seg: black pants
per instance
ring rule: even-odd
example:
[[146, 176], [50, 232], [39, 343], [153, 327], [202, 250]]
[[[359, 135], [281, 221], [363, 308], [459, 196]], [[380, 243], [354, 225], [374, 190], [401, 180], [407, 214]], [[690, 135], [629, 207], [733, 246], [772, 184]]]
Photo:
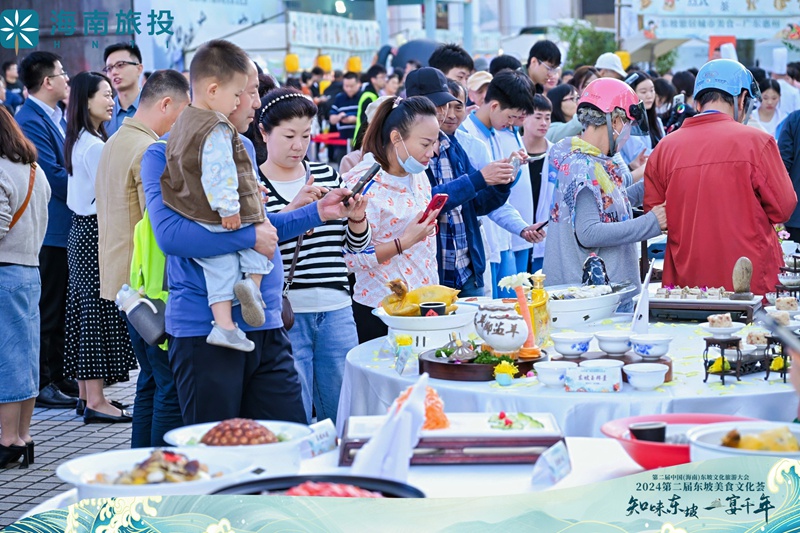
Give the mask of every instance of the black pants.
[[64, 377], [65, 327], [66, 301], [68, 282], [67, 248], [43, 246], [39, 254], [39, 269], [42, 289], [39, 307], [41, 316], [39, 385], [41, 390], [51, 383], [60, 382]]
[[360, 304], [354, 301], [353, 304], [353, 313], [357, 328], [359, 344], [365, 343], [370, 340], [384, 336], [388, 334], [388, 328], [380, 319], [372, 314], [373, 308]]
[[206, 337], [171, 338], [169, 345], [169, 358], [175, 382], [184, 423], [188, 425], [223, 420], [238, 417], [253, 419], [268, 419], [307, 423], [301, 395], [301, 387], [291, 354], [291, 346], [285, 330], [281, 328], [247, 333], [247, 337], [256, 344], [253, 352], [246, 352], [210, 345], [206, 341]]

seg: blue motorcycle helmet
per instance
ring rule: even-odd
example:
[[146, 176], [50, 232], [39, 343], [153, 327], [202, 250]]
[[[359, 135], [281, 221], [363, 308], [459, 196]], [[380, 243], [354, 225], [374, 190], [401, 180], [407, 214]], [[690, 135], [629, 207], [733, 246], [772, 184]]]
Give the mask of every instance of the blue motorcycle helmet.
[[[704, 92], [711, 89], [715, 89], [733, 96], [737, 100], [742, 91], [746, 91], [744, 106], [744, 117], [743, 124], [747, 124], [756, 102], [761, 100], [761, 92], [751, 72], [740, 63], [729, 59], [716, 59], [706, 63], [699, 71], [696, 78], [693, 96], [695, 100]], [[739, 121], [738, 105], [734, 105], [734, 120]]]

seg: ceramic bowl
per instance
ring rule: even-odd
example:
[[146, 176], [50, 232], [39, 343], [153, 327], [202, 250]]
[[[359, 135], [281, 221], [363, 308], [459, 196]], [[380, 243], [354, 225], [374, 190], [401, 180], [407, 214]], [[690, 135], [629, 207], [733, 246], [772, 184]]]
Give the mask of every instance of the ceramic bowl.
[[627, 331], [614, 331], [604, 331], [595, 333], [594, 336], [598, 340], [599, 348], [604, 352], [610, 355], [622, 355], [628, 352], [631, 347], [630, 337], [631, 333]]
[[628, 377], [628, 383], [637, 390], [645, 391], [654, 389], [664, 383], [664, 378], [669, 369], [667, 365], [656, 363], [636, 363], [623, 366], [622, 369]]
[[770, 305], [771, 306], [775, 306], [776, 301], [777, 297], [777, 293], [775, 292], [767, 292], [765, 296], [766, 299]]
[[[690, 462], [690, 449], [686, 432], [702, 424], [708, 424], [726, 421], [753, 421], [751, 419], [726, 415], [690, 413], [674, 413], [672, 414], [642, 415], [614, 420], [603, 424], [601, 430], [606, 436], [616, 439], [632, 459], [644, 468], [649, 469], [673, 466]], [[629, 429], [630, 424], [644, 422], [667, 422], [667, 443], [637, 440], [631, 437]]]
[[539, 381], [546, 386], [551, 387], [563, 388], [567, 369], [577, 367], [577, 363], [568, 361], [541, 361], [533, 365], [538, 377]]
[[634, 352], [646, 359], [657, 359], [667, 354], [672, 337], [668, 335], [660, 334], [638, 334], [631, 336], [631, 342]]
[[757, 434], [767, 430], [775, 429], [786, 425], [798, 441], [800, 441], [800, 428], [797, 424], [761, 421], [752, 422], [724, 422], [697, 427], [687, 432], [690, 449], [690, 454], [692, 462], [725, 457], [730, 458], [741, 458], [745, 456], [757, 456], [764, 457], [769, 456], [787, 458], [796, 460], [800, 459], [800, 452], [750, 450], [721, 446], [722, 438], [731, 430], [736, 429], [741, 435], [750, 434]]
[[800, 274], [788, 272], [778, 273], [778, 279], [780, 283], [786, 287], [791, 287], [800, 286]]
[[554, 343], [555, 350], [565, 356], [577, 357], [588, 351], [590, 343], [593, 337], [592, 333], [572, 332], [562, 332], [558, 333], [552, 333], [551, 337]]
[[614, 359], [593, 359], [591, 360], [586, 360], [579, 363], [579, 366], [585, 368], [622, 368], [624, 364], [622, 360]]

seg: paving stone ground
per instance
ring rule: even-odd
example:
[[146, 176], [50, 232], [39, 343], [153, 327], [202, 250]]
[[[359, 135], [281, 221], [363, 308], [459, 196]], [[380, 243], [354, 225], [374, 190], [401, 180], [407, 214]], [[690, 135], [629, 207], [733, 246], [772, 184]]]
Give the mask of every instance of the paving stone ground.
[[[33, 415], [31, 431], [35, 444], [35, 464], [26, 469], [18, 469], [12, 463], [11, 468], [0, 469], [0, 529], [17, 521], [27, 511], [66, 490], [72, 486], [64, 483], [56, 476], [56, 468], [63, 462], [84, 455], [115, 449], [126, 449], [130, 447], [131, 424], [84, 424], [82, 418], [76, 415], [74, 409], [63, 410], [36, 408]], [[106, 397], [132, 405], [135, 393], [135, 384], [139, 372], [133, 371], [129, 382], [115, 384], [105, 389]]]

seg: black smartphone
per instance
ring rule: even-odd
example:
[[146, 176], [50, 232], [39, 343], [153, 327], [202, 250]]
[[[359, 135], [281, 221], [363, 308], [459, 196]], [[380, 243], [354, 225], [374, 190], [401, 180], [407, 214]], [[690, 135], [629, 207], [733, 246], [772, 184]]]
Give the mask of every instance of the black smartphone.
[[355, 185], [351, 191], [350, 195], [346, 197], [343, 201], [345, 205], [349, 205], [349, 200], [357, 194], [361, 193], [364, 189], [367, 184], [372, 180], [381, 169], [381, 165], [375, 162], [370, 168], [359, 180]]
[[549, 219], [548, 219], [537, 229], [540, 230], [546, 227], [549, 223]]

